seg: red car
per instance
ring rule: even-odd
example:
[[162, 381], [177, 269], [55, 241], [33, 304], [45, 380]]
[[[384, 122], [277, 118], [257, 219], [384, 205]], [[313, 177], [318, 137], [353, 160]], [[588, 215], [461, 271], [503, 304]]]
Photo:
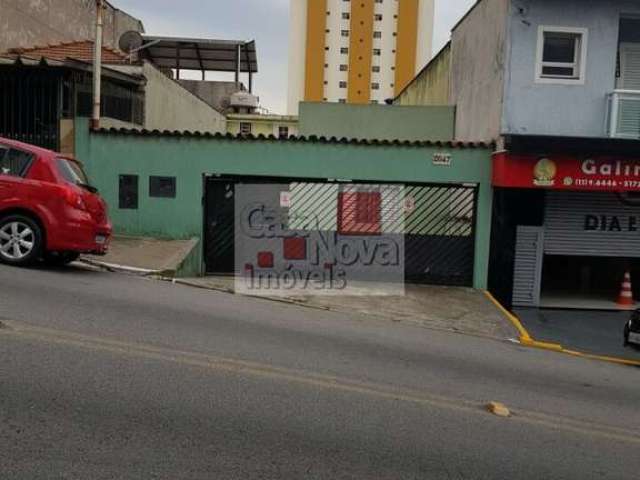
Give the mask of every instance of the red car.
[[58, 153], [15, 141], [0, 138], [0, 262], [12, 265], [27, 265], [41, 258], [52, 264], [63, 265], [76, 260], [81, 253], [106, 254], [112, 230], [107, 213], [107, 206], [94, 187], [90, 185], [82, 166], [78, 161]]

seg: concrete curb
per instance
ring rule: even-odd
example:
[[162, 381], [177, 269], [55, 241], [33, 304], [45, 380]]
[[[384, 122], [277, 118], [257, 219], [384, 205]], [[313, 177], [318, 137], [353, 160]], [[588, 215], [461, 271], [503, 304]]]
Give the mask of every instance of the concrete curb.
[[79, 262], [106, 270], [111, 272], [124, 273], [141, 276], [159, 275], [163, 274], [167, 275], [170, 272], [146, 269], [141, 268], [103, 262], [85, 258], [81, 258]]
[[[190, 239], [182, 246], [169, 256], [167, 260], [162, 263], [159, 268], [144, 268], [108, 262], [102, 260], [94, 257], [90, 258], [82, 256], [79, 261], [80, 262], [109, 271], [141, 276], [160, 276], [173, 278], [180, 275], [188, 258], [199, 245], [199, 239], [194, 237]], [[136, 237], [125, 237], [124, 238], [138, 238]]]
[[635, 366], [640, 367], [640, 361], [594, 354], [568, 349], [560, 344], [537, 341], [531, 337], [529, 333], [525, 328], [519, 318], [510, 312], [488, 291], [483, 291], [487, 297], [503, 314], [515, 327], [518, 331], [520, 335], [519, 342], [523, 346], [555, 352], [582, 358], [629, 366]]
[[[216, 291], [229, 294], [236, 295], [236, 291], [231, 288], [221, 287], [223, 286], [218, 287], [213, 285], [206, 286], [195, 282], [178, 278], [173, 278], [162, 275], [153, 276], [160, 280], [191, 287], [206, 290]], [[321, 307], [313, 305], [310, 305], [302, 301], [289, 297], [261, 297], [250, 297], [264, 300], [295, 305], [322, 311], [337, 311], [327, 307]]]

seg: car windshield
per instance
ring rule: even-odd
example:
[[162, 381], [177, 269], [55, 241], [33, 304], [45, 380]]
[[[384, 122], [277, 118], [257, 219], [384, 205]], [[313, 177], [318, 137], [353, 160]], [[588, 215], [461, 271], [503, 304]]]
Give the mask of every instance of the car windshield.
[[80, 164], [72, 160], [63, 158], [58, 158], [57, 161], [59, 173], [69, 182], [86, 188], [92, 188], [85, 172]]

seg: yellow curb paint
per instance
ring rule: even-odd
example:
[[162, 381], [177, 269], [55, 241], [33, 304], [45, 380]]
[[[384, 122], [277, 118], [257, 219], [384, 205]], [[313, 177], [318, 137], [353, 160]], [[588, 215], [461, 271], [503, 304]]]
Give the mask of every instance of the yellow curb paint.
[[486, 407], [489, 412], [497, 416], [502, 417], [510, 417], [511, 413], [509, 409], [503, 404], [499, 402], [490, 402]]
[[510, 312], [488, 291], [484, 291], [485, 296], [502, 312], [505, 317], [511, 321], [518, 331], [520, 335], [520, 342], [525, 345], [531, 345], [533, 342], [533, 340], [528, 332], [524, 327], [518, 318]]
[[522, 343], [533, 348], [559, 352], [563, 352], [564, 348], [562, 345], [554, 343], [543, 342], [532, 340], [527, 343]]
[[581, 352], [567, 349], [563, 349], [563, 353], [577, 357], [608, 362], [623, 365], [632, 366], [636, 366], [640, 367], [640, 361], [633, 360], [615, 357], [591, 354]]
[[621, 365], [632, 366], [640, 366], [640, 361], [633, 360], [615, 357], [591, 354], [564, 348], [561, 344], [536, 341], [531, 336], [522, 324], [518, 317], [510, 312], [488, 291], [483, 291], [486, 296], [503, 314], [508, 319], [509, 319], [519, 332], [520, 336], [519, 340], [521, 345], [529, 347], [562, 353], [576, 357], [607, 362]]

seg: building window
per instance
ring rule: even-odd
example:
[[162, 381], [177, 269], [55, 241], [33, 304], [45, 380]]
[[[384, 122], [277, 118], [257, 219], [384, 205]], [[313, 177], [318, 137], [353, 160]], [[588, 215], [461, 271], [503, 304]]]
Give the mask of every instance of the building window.
[[380, 71], [380, 66], [379, 66], [375, 65], [377, 66], [372, 66], [372, 72], [375, 73], [379, 73]]
[[289, 127], [287, 126], [279, 126], [278, 131], [278, 137], [281, 139], [285, 139], [289, 138]]
[[341, 36], [344, 37], [349, 37], [349, 30], [342, 30], [341, 32]]
[[157, 198], [176, 198], [176, 177], [150, 176], [149, 181], [149, 196]]
[[538, 36], [538, 46], [536, 68], [536, 83], [584, 84], [586, 71], [587, 47], [588, 30], [580, 28], [554, 27], [540, 26]]
[[383, 15], [381, 14], [375, 14], [374, 18], [376, 22], [377, 21], [382, 21], [383, 19]]
[[379, 83], [372, 83], [371, 88], [373, 90], [379, 90], [380, 88], [380, 87]]
[[342, 15], [342, 19], [347, 20], [351, 19], [350, 18], [350, 13], [348, 12], [343, 12]]
[[380, 56], [381, 54], [381, 50], [379, 49], [373, 49], [373, 55], [376, 56]]
[[345, 81], [340, 81], [339, 84], [339, 88], [343, 89], [347, 88], [347, 82]]
[[347, 71], [348, 71], [348, 65], [344, 64], [342, 64], [339, 66], [339, 70], [344, 72]]
[[241, 122], [240, 124], [239, 131], [241, 135], [250, 135], [252, 132], [252, 124], [247, 122]]
[[138, 209], [138, 175], [119, 175], [119, 209]]
[[340, 50], [341, 54], [348, 54], [349, 52], [349, 48], [347, 47], [342, 47]]
[[382, 32], [380, 31], [374, 31], [373, 34], [373, 38], [379, 39], [382, 38]]

